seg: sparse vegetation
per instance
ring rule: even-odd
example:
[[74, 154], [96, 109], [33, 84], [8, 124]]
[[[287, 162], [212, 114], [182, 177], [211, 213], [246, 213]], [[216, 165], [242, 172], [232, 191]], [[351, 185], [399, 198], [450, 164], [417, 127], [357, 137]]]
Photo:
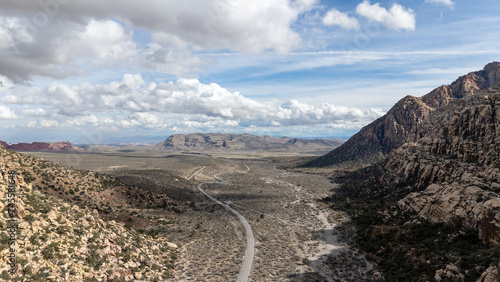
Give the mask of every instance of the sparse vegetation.
[[[433, 279], [437, 270], [444, 269], [449, 265], [457, 266], [465, 281], [476, 281], [484, 270], [491, 265], [497, 265], [500, 261], [500, 247], [483, 244], [479, 239], [475, 230], [461, 231], [443, 224], [435, 224], [424, 222], [416, 224], [405, 224], [413, 217], [394, 208], [385, 213], [380, 208], [372, 207], [366, 209], [355, 221], [359, 229], [356, 241], [361, 249], [369, 253], [371, 258], [376, 261], [383, 271], [387, 281], [424, 281]], [[389, 213], [394, 215], [389, 217]]]
[[[170, 261], [168, 266], [155, 266], [141, 265], [140, 272], [155, 279], [171, 276], [172, 266], [175, 260], [171, 254], [176, 251], [156, 252], [166, 242], [164, 238], [156, 238], [154, 242], [151, 238], [124, 227], [122, 223], [113, 221], [106, 223], [101, 219], [102, 215], [83, 205], [78, 197], [85, 198], [87, 203], [98, 204], [96, 200], [112, 194], [107, 190], [115, 191], [116, 187], [110, 185], [121, 184], [116, 180], [108, 181], [106, 189], [101, 188], [103, 179], [112, 179], [107, 176], [98, 175], [97, 179], [92, 172], [77, 171], [32, 157], [6, 151], [0, 148], [0, 163], [18, 172], [18, 198], [16, 205], [22, 218], [19, 222], [17, 241], [19, 245], [17, 262], [23, 265], [22, 273], [12, 278], [5, 270], [0, 275], [0, 280], [11, 281], [46, 281], [69, 275], [69, 280], [96, 281], [102, 280], [102, 274], [109, 275], [108, 270], [118, 269], [117, 261], [110, 260], [109, 252], [119, 255], [122, 250], [111, 243], [115, 240], [120, 242], [124, 248], [139, 241], [138, 256], [158, 261]], [[113, 201], [106, 199], [104, 209], [112, 216], [117, 216], [108, 211], [113, 211], [115, 203], [124, 194], [113, 192]], [[85, 187], [101, 187], [96, 193], [87, 193], [72, 197], [64, 196], [79, 192], [86, 192]], [[0, 171], [0, 190], [5, 192], [7, 170]], [[5, 232], [0, 232], [0, 248], [7, 248], [9, 239]], [[135, 203], [119, 201], [122, 212]], [[157, 195], [147, 194], [141, 198], [154, 205], [150, 199], [157, 199]], [[9, 219], [5, 208], [0, 215], [0, 223]], [[124, 279], [122, 272], [112, 272], [116, 280]], [[131, 263], [137, 260], [135, 256], [129, 258]], [[138, 192], [138, 187], [131, 187], [131, 191]], [[78, 181], [83, 189], [73, 185]], [[163, 204], [166, 197], [159, 197]], [[74, 268], [83, 263], [87, 266]], [[83, 279], [83, 271], [88, 278]], [[104, 224], [109, 228], [103, 231]], [[92, 240], [89, 246], [85, 243]]]

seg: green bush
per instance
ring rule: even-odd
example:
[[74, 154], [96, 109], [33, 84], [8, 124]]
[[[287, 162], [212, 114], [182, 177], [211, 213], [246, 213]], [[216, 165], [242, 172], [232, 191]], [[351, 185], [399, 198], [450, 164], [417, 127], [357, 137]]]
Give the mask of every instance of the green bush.
[[51, 260], [57, 257], [58, 257], [59, 250], [60, 251], [57, 243], [53, 242], [52, 242], [41, 251], [42, 257], [46, 260]]

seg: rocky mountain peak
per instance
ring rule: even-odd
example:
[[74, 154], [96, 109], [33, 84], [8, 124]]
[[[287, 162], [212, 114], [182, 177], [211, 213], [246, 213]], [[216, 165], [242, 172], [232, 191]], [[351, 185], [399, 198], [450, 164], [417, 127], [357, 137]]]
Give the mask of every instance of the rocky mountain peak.
[[488, 85], [488, 88], [495, 86], [500, 84], [500, 62], [494, 62], [487, 64], [483, 69], [483, 78], [484, 76], [487, 81]]
[[406, 96], [394, 105], [387, 114], [361, 129], [358, 133], [352, 136], [346, 143], [323, 156], [306, 164], [306, 166], [320, 167], [333, 165], [348, 161], [362, 161], [366, 163], [374, 163], [384, 158], [384, 156], [402, 144], [412, 129], [423, 120], [432, 112], [448, 105], [451, 101], [468, 97], [473, 96], [480, 92], [500, 84], [500, 62], [493, 62], [486, 65], [483, 70], [470, 73], [460, 77], [449, 85], [440, 86], [429, 93], [421, 97]]

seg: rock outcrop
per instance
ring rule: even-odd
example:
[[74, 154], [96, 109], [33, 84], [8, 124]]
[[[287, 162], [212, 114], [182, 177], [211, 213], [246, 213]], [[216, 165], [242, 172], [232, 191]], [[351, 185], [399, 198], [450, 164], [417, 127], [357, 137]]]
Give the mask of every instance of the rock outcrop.
[[397, 186], [410, 186], [419, 192], [409, 194], [400, 202], [401, 206], [432, 222], [441, 222], [464, 229], [471, 228], [477, 229], [480, 239], [496, 244], [500, 243], [500, 200], [499, 196], [500, 188], [500, 112], [500, 91], [495, 89], [479, 92], [475, 95], [452, 101], [447, 105], [433, 112], [408, 135], [406, 142], [388, 155], [384, 168], [392, 177], [391, 182]]
[[9, 144], [1, 140], [0, 141], [0, 146], [4, 148], [8, 148]]
[[500, 62], [494, 62], [485, 66], [483, 70], [470, 73], [457, 79], [456, 81], [449, 85], [444, 85], [435, 89], [424, 96], [419, 98], [407, 96], [394, 105], [387, 114], [364, 127], [341, 146], [321, 157], [306, 164], [305, 166], [320, 167], [328, 166], [348, 161], [361, 161], [371, 163], [375, 163], [384, 159], [387, 154], [404, 143], [409, 134], [415, 126], [424, 121], [429, 114], [434, 111], [445, 107], [453, 101], [468, 97], [474, 96], [481, 91], [486, 90], [496, 85], [500, 82]]
[[48, 142], [41, 142], [23, 143], [19, 143], [10, 145], [4, 141], [0, 141], [0, 145], [5, 148], [16, 151], [83, 151], [83, 149], [73, 145], [70, 142], [66, 141], [52, 143]]
[[[386, 115], [364, 128], [342, 146], [323, 157], [327, 165], [341, 160], [356, 160], [355, 152], [361, 152], [360, 160], [379, 162], [352, 172], [341, 174], [337, 172], [340, 167], [332, 168], [332, 174], [341, 184], [341, 188], [330, 198], [336, 202], [347, 201], [371, 206], [375, 212], [365, 207], [360, 216], [357, 209], [352, 214], [359, 217], [359, 242], [381, 266], [387, 277], [405, 277], [401, 281], [416, 279], [424, 281], [498, 281], [498, 256], [500, 242], [500, 63], [490, 63], [481, 71], [462, 76], [450, 85], [443, 86], [420, 98], [407, 97], [400, 101]], [[417, 275], [425, 272], [424, 276], [400, 275], [396, 272], [402, 269]], [[407, 234], [418, 235], [413, 238]]]

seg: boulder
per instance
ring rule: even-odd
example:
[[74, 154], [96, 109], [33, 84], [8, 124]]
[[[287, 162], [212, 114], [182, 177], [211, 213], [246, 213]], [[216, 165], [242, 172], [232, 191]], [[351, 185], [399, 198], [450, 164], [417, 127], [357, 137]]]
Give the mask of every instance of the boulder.
[[478, 218], [477, 225], [479, 237], [485, 242], [489, 242], [496, 245], [500, 244], [500, 198], [495, 198], [485, 202], [482, 208], [482, 210]]

